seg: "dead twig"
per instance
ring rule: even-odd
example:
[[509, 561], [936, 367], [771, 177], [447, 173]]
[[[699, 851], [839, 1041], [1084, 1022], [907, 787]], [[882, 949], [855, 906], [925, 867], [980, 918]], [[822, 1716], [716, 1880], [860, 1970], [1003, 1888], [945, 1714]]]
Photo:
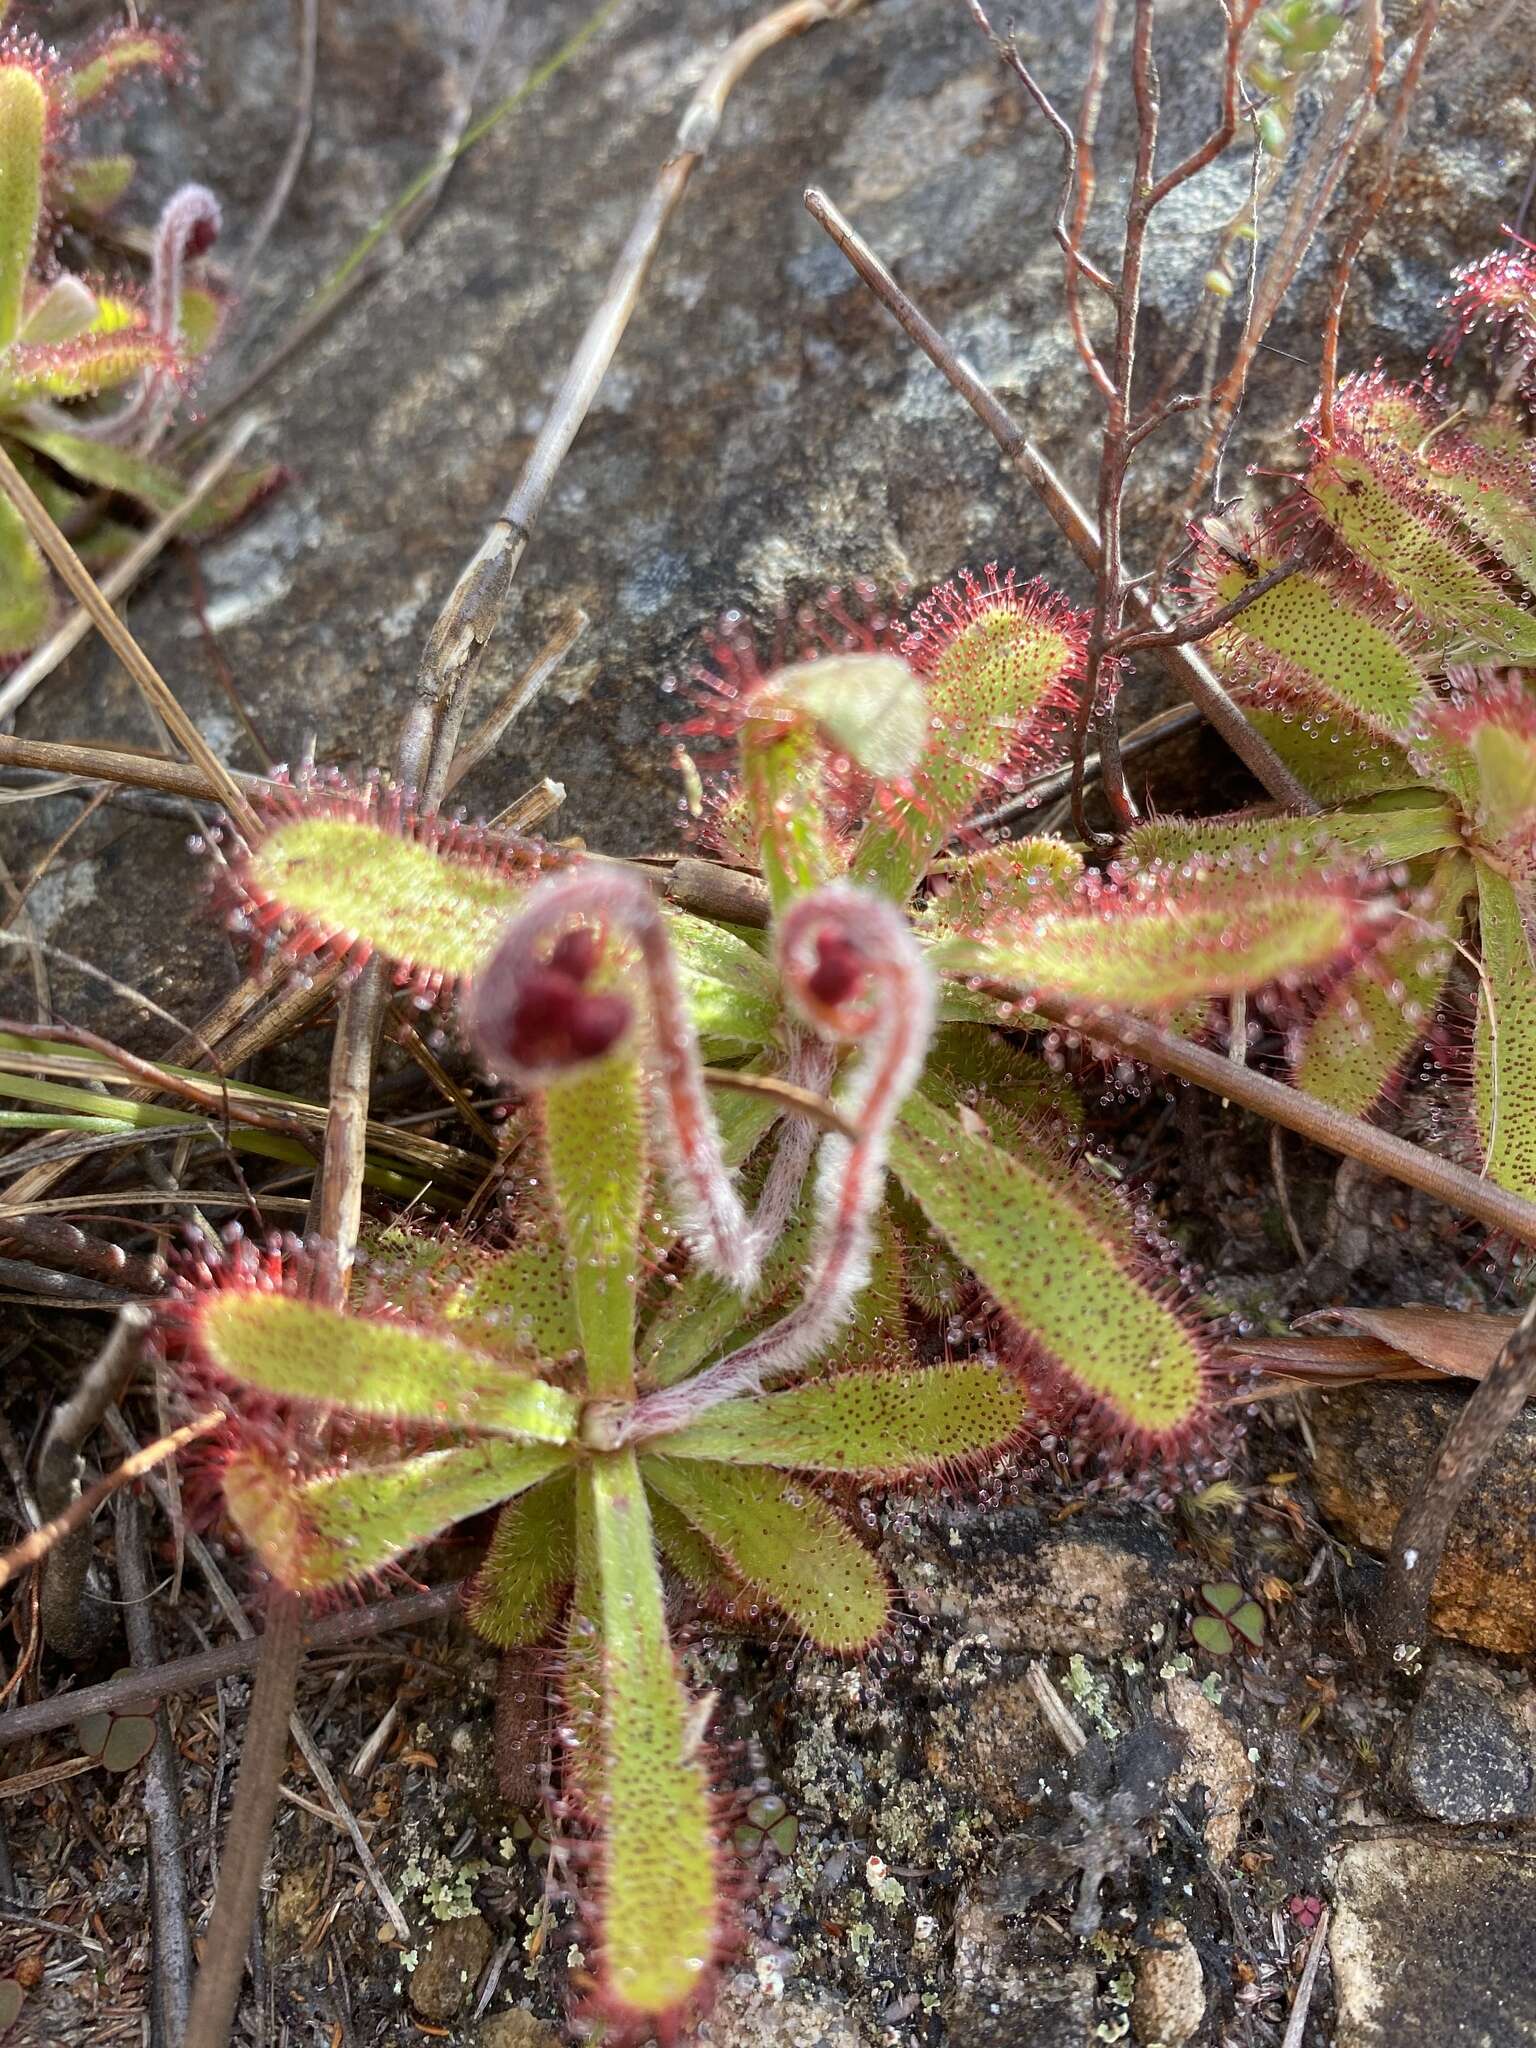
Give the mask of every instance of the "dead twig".
[[130, 1456], [58, 1514], [0, 1556], [0, 1588], [9, 1583], [18, 1573], [45, 1558], [56, 1542], [86, 1522], [109, 1496], [219, 1426], [225, 1420], [222, 1409], [210, 1409]]
[[[181, 2043], [188, 2013], [192, 1975], [190, 1919], [180, 1821], [180, 1781], [176, 1749], [163, 1707], [156, 1709], [154, 1742], [148, 1757], [143, 1794], [148, 1839], [154, 1963], [153, 1996], [158, 2038], [168, 2048]], [[152, 1593], [140, 1511], [131, 1494], [120, 1497], [117, 1509], [117, 1559], [130, 1657], [135, 1670], [150, 1671], [160, 1662], [150, 1604]]]
[[1331, 1912], [1325, 1903], [1310, 1938], [1308, 1952], [1280, 2048], [1301, 2048], [1312, 2001], [1319, 1967], [1325, 1946]]
[[1428, 1637], [1430, 1600], [1452, 1524], [1459, 1507], [1536, 1383], [1536, 1300], [1534, 1296], [1490, 1368], [1457, 1415], [1420, 1483], [1398, 1518], [1371, 1628], [1378, 1654], [1400, 1664], [1416, 1654]]
[[[84, 1469], [83, 1448], [137, 1366], [140, 1343], [151, 1319], [148, 1310], [135, 1303], [122, 1308], [104, 1345], [84, 1371], [74, 1393], [54, 1410], [35, 1464], [36, 1497], [42, 1517], [50, 1520], [64, 1513], [80, 1495]], [[87, 1654], [100, 1640], [103, 1611], [97, 1603], [88, 1615], [84, 1605], [93, 1547], [89, 1524], [83, 1524], [58, 1541], [43, 1562], [40, 1593], [40, 1615], [46, 1642], [56, 1651], [71, 1658]]]
[[[108, 1680], [0, 1713], [0, 1748], [72, 1725], [81, 1716], [101, 1711], [135, 1712], [158, 1700], [214, 1687], [223, 1679], [249, 1672], [258, 1663], [262, 1637], [257, 1635], [166, 1662], [150, 1672], [125, 1671]], [[453, 1611], [459, 1602], [460, 1583], [454, 1582], [430, 1591], [379, 1601], [365, 1607], [343, 1611], [305, 1625], [302, 1647], [307, 1654], [341, 1648], [390, 1630], [418, 1628]]]

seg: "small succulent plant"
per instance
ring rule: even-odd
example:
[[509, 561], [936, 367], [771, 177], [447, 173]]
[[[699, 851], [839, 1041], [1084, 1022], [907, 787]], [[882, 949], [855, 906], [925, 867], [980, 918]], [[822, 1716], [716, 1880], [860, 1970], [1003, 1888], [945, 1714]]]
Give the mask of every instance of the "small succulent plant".
[[[224, 316], [219, 295], [197, 270], [220, 230], [218, 201], [202, 185], [185, 185], [166, 202], [155, 230], [149, 287], [62, 269], [53, 254], [54, 236], [67, 225], [88, 237], [127, 190], [135, 166], [128, 156], [89, 156], [77, 148], [79, 123], [130, 82], [146, 76], [176, 78], [187, 62], [179, 40], [159, 28], [125, 27], [105, 31], [68, 59], [15, 28], [0, 34], [0, 439], [57, 521], [68, 525], [88, 566], [100, 567], [132, 545], [134, 529], [109, 513], [113, 498], [156, 514], [171, 510], [186, 494], [180, 474], [151, 452], [217, 336]], [[45, 561], [9, 501], [0, 501], [0, 660], [21, 654], [47, 632], [55, 602]], [[188, 532], [206, 532], [230, 520], [276, 481], [276, 472], [262, 468], [230, 475], [190, 517]]]

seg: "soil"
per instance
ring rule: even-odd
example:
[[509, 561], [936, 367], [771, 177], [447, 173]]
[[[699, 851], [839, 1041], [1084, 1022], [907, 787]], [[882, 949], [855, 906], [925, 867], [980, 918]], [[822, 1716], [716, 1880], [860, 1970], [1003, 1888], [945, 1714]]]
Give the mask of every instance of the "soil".
[[[1435, 1617], [1464, 1640], [1385, 1676], [1370, 1665], [1360, 1624], [1394, 1508], [1459, 1395], [1381, 1387], [1255, 1409], [1225, 1477], [1169, 1512], [1019, 1465], [971, 1497], [870, 1500], [866, 1518], [905, 1599], [894, 1638], [858, 1665], [691, 1625], [686, 1656], [698, 1687], [715, 1692], [720, 1780], [731, 1796], [741, 1935], [700, 2038], [720, 2048], [1087, 2048], [1096, 2041], [1278, 2048], [1309, 1956], [1321, 1955], [1299, 2048], [1534, 2041], [1536, 1706], [1519, 1660], [1534, 1648], [1529, 1417], [1464, 1518], [1469, 1591]], [[549, 774], [568, 792], [556, 829], [617, 853], [673, 843], [682, 807], [664, 726], [709, 622], [733, 606], [769, 635], [787, 608], [862, 576], [888, 594], [994, 558], [1081, 594], [1081, 577], [1044, 515], [938, 377], [917, 360], [800, 208], [802, 186], [823, 183], [1054, 455], [1073, 467], [1095, 418], [1059, 315], [1055, 142], [997, 71], [959, 6], [888, 0], [773, 54], [741, 89], [553, 496], [481, 687], [489, 706], [573, 599], [592, 624], [551, 687], [461, 794], [488, 815]], [[685, 96], [742, 11], [724, 0], [641, 0], [462, 162], [409, 256], [263, 389], [259, 448], [291, 465], [290, 486], [247, 527], [201, 553], [207, 635], [186, 559], [171, 560], [131, 609], [132, 624], [224, 759], [263, 767], [219, 671], [271, 755], [367, 769], [388, 751], [434, 609], [517, 471]], [[582, 1938], [535, 1806], [509, 1806], [493, 1767], [496, 1662], [458, 1619], [306, 1660], [298, 1707], [411, 1931], [401, 1940], [318, 1786], [290, 1760], [241, 2041], [348, 2048], [431, 2038], [462, 2048], [547, 2048], [585, 1984]], [[1509, 1306], [1508, 1261], [1432, 1205], [1286, 1140], [1203, 1097], [1084, 1076], [1091, 1134], [1150, 1195], [1213, 1313], [1232, 1331], [1273, 1331], [1330, 1302]], [[15, 2043], [140, 2042], [154, 1990], [145, 1770], [90, 1764], [69, 1730], [7, 1751], [0, 1781], [0, 1970], [27, 1987]], [[237, 384], [434, 149], [472, 66], [485, 10], [465, 0], [340, 0], [322, 9], [314, 140], [205, 405]], [[1453, 8], [1391, 202], [1361, 264], [1345, 357], [1412, 366], [1439, 332], [1442, 282], [1517, 210], [1536, 138], [1530, 37], [1516, 10]], [[124, 987], [191, 1021], [237, 983], [244, 960], [209, 913], [188, 822], [104, 808], [49, 862], [27, 905], [37, 934], [117, 984], [50, 963], [57, 1012], [153, 1051], [169, 1033]], [[237, 252], [287, 146], [295, 54], [280, 0], [177, 0], [204, 63], [199, 85], [130, 118], [149, 200], [194, 174], [220, 189]], [[192, 1921], [202, 1931], [249, 1686], [239, 1677], [171, 1702]], [[46, 1407], [100, 1340], [101, 1316], [8, 1305], [0, 1455], [18, 1469]], [[87, 644], [21, 713], [24, 733], [147, 746], [157, 738], [124, 676]], [[1316, 353], [1318, 260], [1275, 333], [1243, 422], [1242, 461], [1284, 463]], [[1189, 257], [1248, 175], [1234, 159], [1157, 244], [1148, 285], [1148, 358], [1166, 363], [1197, 303]], [[1170, 156], [1209, 120], [1208, 22], [1179, 5], [1166, 18]], [[229, 1638], [195, 1563], [182, 1565], [156, 1522], [160, 1655]], [[581, 6], [511, 8], [474, 96], [490, 106], [581, 23]], [[1250, 792], [1208, 735], [1154, 756], [1158, 806], [1217, 808]], [[1086, 16], [1076, 0], [1033, 9], [1024, 47], [1069, 100], [1081, 72]], [[1190, 1634], [1207, 1583], [1235, 1583], [1263, 1609], [1259, 1646], [1215, 1657]], [[5, 861], [26, 875], [80, 810], [58, 795], [4, 812]], [[126, 1659], [117, 1630], [75, 1668], [45, 1653], [25, 1671], [21, 1699], [107, 1676]], [[1189, 453], [1174, 437], [1142, 469], [1132, 527], [1149, 536]], [[262, 1060], [259, 1081], [322, 1088], [323, 1033]], [[392, 1052], [381, 1099], [402, 1116], [437, 1104]], [[1041, 1715], [1039, 1669], [1088, 1741], [1073, 1758]], [[24, 1594], [0, 1644], [13, 1671], [37, 1632]], [[1103, 150], [1110, 198], [1129, 132], [1113, 95]], [[1167, 698], [1151, 671], [1132, 681], [1127, 720]], [[1442, 1083], [1427, 1078], [1404, 1112], [1428, 1123]], [[3, 1007], [30, 1017], [31, 978], [7, 979]], [[62, 37], [97, 9], [63, 4], [48, 19]], [[417, 1567], [438, 1584], [465, 1561], [440, 1553]], [[1104, 1864], [1094, 1932], [1082, 1874]]]

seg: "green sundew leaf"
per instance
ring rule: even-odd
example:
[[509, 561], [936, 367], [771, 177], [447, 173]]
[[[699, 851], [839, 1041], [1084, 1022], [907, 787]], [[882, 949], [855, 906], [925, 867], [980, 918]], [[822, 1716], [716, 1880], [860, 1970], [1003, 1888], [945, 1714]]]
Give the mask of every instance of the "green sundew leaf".
[[596, 1620], [600, 1662], [600, 1726], [603, 1820], [599, 1854], [601, 1893], [601, 1971], [606, 1999], [633, 2014], [664, 2019], [685, 2009], [702, 1986], [719, 1939], [720, 1917], [709, 1783], [693, 1727], [694, 1716], [666, 1630], [645, 1488], [632, 1453], [594, 1459], [581, 1475], [580, 1514], [591, 1530], [582, 1543], [596, 1583], [583, 1603]]
[[1200, 999], [1258, 989], [1279, 979], [1315, 975], [1350, 952], [1360, 929], [1361, 909], [1347, 885], [1306, 873], [1253, 875], [1218, 868], [1141, 893], [1113, 896], [1072, 911], [1046, 911], [1032, 921], [1015, 920], [981, 936], [955, 936], [935, 943], [930, 956], [940, 971], [1006, 983], [1030, 994], [1166, 1014]]
[[278, 1581], [296, 1592], [311, 1592], [361, 1579], [469, 1516], [508, 1500], [557, 1472], [569, 1454], [549, 1447], [499, 1442], [477, 1442], [378, 1466], [360, 1466], [315, 1479], [296, 1480], [284, 1465], [256, 1453], [238, 1453], [223, 1473], [225, 1499], [233, 1522]]
[[806, 1485], [770, 1468], [708, 1465], [651, 1454], [641, 1465], [647, 1485], [683, 1514], [754, 1594], [780, 1611], [824, 1651], [847, 1654], [864, 1649], [883, 1632], [889, 1618], [890, 1592], [883, 1571], [834, 1508]]
[[1451, 807], [1429, 789], [1403, 792], [1402, 800], [1372, 808], [1340, 809], [1311, 818], [1238, 816], [1191, 820], [1160, 818], [1134, 826], [1122, 845], [1126, 862], [1176, 865], [1193, 860], [1233, 862], [1249, 873], [1291, 867], [1341, 855], [1389, 866], [1460, 846], [1459, 820]]
[[696, 1029], [707, 1044], [757, 1048], [772, 1042], [783, 1011], [776, 975], [762, 956], [729, 930], [676, 909], [667, 911], [667, 933]]
[[185, 352], [192, 358], [201, 357], [210, 351], [218, 337], [224, 319], [224, 309], [220, 301], [206, 289], [187, 286], [182, 291], [179, 337]]
[[1378, 448], [1369, 461], [1336, 445], [1313, 464], [1305, 486], [1337, 537], [1436, 630], [1473, 643], [1468, 655], [1517, 660], [1536, 656], [1536, 619], [1508, 600], [1499, 585], [1443, 527], [1443, 516], [1434, 501], [1413, 485], [1407, 465]]
[[579, 1347], [580, 1339], [565, 1252], [559, 1245], [534, 1240], [472, 1260], [437, 1299], [437, 1310], [464, 1341], [491, 1354], [556, 1359]]
[[750, 1593], [693, 1525], [659, 1493], [651, 1492], [648, 1497], [654, 1538], [662, 1560], [696, 1598], [720, 1609], [750, 1602]]
[[[814, 1209], [808, 1194], [815, 1175], [807, 1174], [807, 1193], [765, 1259], [757, 1288], [748, 1303], [728, 1285], [695, 1267], [667, 1291], [647, 1326], [639, 1350], [646, 1383], [657, 1386], [671, 1384], [759, 1333], [781, 1315], [800, 1283], [809, 1257]], [[856, 1362], [904, 1330], [900, 1250], [888, 1218], [877, 1226], [870, 1278], [858, 1296], [851, 1321], [835, 1336], [822, 1363], [824, 1369], [843, 1361]]]
[[1102, 1188], [1085, 1198], [1069, 1173], [1042, 1153], [1031, 1164], [973, 1135], [915, 1092], [905, 1104], [891, 1144], [893, 1169], [932, 1223], [1015, 1323], [1037, 1340], [1055, 1364], [1082, 1392], [1104, 1403], [1128, 1436], [1173, 1439], [1200, 1415], [1206, 1396], [1202, 1355], [1195, 1334], [1142, 1277], [1142, 1263], [1127, 1223], [1112, 1233], [1105, 1228], [1110, 1197]]
[[494, 1358], [406, 1323], [349, 1315], [310, 1301], [252, 1291], [229, 1290], [205, 1296], [198, 1313], [197, 1334], [212, 1366], [226, 1376], [279, 1397], [343, 1408], [361, 1416], [426, 1424], [446, 1430], [470, 1429], [558, 1444], [570, 1441], [576, 1426], [579, 1405], [568, 1392], [512, 1370], [505, 1358]]
[[492, 952], [526, 894], [526, 886], [487, 862], [466, 860], [367, 820], [317, 814], [279, 822], [251, 851], [248, 868], [251, 892], [281, 906], [288, 919], [313, 929], [345, 935], [390, 960], [449, 979], [472, 978]]
[[1476, 886], [1471, 864], [1462, 853], [1451, 853], [1438, 862], [1426, 893], [1427, 901], [1414, 906], [1413, 914], [1333, 990], [1303, 1036], [1295, 1078], [1299, 1089], [1350, 1115], [1363, 1116], [1375, 1105], [1415, 1046], [1420, 1044], [1443, 994], [1454, 956], [1453, 936], [1462, 903]]
[[719, 1404], [696, 1422], [663, 1440], [660, 1448], [669, 1457], [898, 1478], [940, 1473], [960, 1462], [994, 1457], [1017, 1437], [1027, 1418], [1028, 1403], [1021, 1385], [997, 1366], [977, 1361], [918, 1368], [894, 1362], [888, 1370], [842, 1373], [779, 1393]]
[[70, 70], [70, 94], [75, 109], [84, 108], [135, 73], [150, 69], [169, 76], [180, 62], [177, 44], [163, 31], [135, 26], [116, 29], [103, 37], [88, 59]]
[[638, 1061], [621, 1055], [600, 1060], [543, 1090], [545, 1149], [551, 1189], [572, 1263], [571, 1294], [585, 1358], [588, 1391], [596, 1396], [621, 1399], [634, 1393], [633, 1336], [641, 1260], [641, 1221], [648, 1181], [646, 1093]]
[[1518, 576], [1528, 589], [1536, 589], [1536, 508], [1531, 489], [1531, 448], [1512, 416], [1502, 409], [1431, 442], [1420, 459], [1420, 473], [1428, 489], [1452, 506], [1473, 536]]
[[776, 671], [753, 691], [741, 733], [742, 785], [772, 903], [777, 910], [837, 872], [843, 864], [827, 821], [824, 777], [829, 755], [843, 755], [878, 779], [904, 776], [916, 764], [928, 735], [924, 691], [904, 662], [889, 654], [844, 654], [798, 663]]
[[1473, 1090], [1476, 1123], [1487, 1175], [1500, 1185], [1525, 1195], [1536, 1195], [1536, 1118], [1530, 1111], [1536, 1100], [1536, 966], [1519, 896], [1508, 881], [1479, 862], [1477, 872], [1481, 953], [1483, 966], [1474, 1039]]
[[1495, 715], [1473, 727], [1468, 743], [1475, 770], [1477, 822], [1484, 839], [1505, 848], [1515, 843], [1528, 843], [1536, 829], [1536, 737], [1519, 722], [1505, 722]]
[[48, 93], [41, 77], [22, 57], [0, 62], [0, 348], [12, 343], [22, 324], [26, 288], [37, 239], [42, 197], [43, 159], [49, 124]]
[[67, 163], [60, 181], [60, 201], [65, 211], [74, 215], [96, 216], [109, 211], [122, 198], [134, 174], [135, 160], [128, 153], [74, 158]]
[[926, 679], [926, 746], [902, 788], [884, 791], [862, 834], [852, 862], [851, 874], [905, 903], [936, 852], [978, 802], [1019, 745], [1020, 737], [1060, 697], [1079, 656], [1078, 641], [1054, 611], [1000, 592], [993, 602], [980, 593], [969, 618], [947, 642]]
[[85, 398], [114, 389], [145, 373], [168, 369], [172, 360], [164, 342], [149, 331], [88, 332], [61, 344], [34, 345], [19, 341], [13, 344], [0, 364], [0, 402], [11, 408], [41, 399], [68, 400]]
[[1262, 733], [1310, 793], [1324, 804], [1352, 804], [1363, 798], [1415, 786], [1420, 779], [1406, 751], [1400, 744], [1373, 736], [1347, 719], [1310, 712], [1303, 716], [1254, 701], [1252, 694], [1244, 691], [1241, 698], [1244, 715]]
[[467, 1613], [477, 1632], [502, 1649], [534, 1644], [546, 1637], [575, 1574], [575, 1491], [572, 1473], [563, 1472], [507, 1503], [501, 1510], [488, 1552], [468, 1592]]
[[6, 499], [0, 501], [0, 656], [18, 656], [39, 642], [46, 634], [55, 609], [46, 563], [15, 507]]
[[[1260, 675], [1267, 685], [1301, 697], [1310, 706], [1347, 715], [1357, 727], [1380, 739], [1394, 739], [1412, 730], [1428, 699], [1425, 676], [1406, 648], [1395, 622], [1383, 621], [1369, 602], [1338, 575], [1304, 570], [1291, 575], [1257, 600], [1209, 642], [1211, 656], [1220, 669]], [[1252, 572], [1226, 558], [1209, 578], [1211, 603], [1226, 604], [1278, 564], [1278, 558], [1260, 559]]]
[[961, 1024], [944, 1024], [934, 1037], [923, 1073], [922, 1087], [942, 1107], [952, 1110], [986, 1099], [982, 1114], [993, 1103], [1023, 1117], [1049, 1117], [1073, 1133], [1082, 1130], [1083, 1118], [1082, 1100], [1069, 1079], [1036, 1054], [1029, 1053], [994, 1030]]
[[1062, 841], [1048, 836], [1008, 842], [944, 862], [939, 887], [927, 905], [927, 927], [942, 931], [974, 928], [1005, 912], [1017, 910], [1032, 913], [1039, 907], [1067, 897], [1083, 872], [1082, 855]]

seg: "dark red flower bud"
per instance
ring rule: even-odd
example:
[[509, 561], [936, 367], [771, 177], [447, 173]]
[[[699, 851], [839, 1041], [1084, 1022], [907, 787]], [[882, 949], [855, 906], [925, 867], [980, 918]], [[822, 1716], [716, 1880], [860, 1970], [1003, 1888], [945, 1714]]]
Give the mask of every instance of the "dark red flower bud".
[[183, 247], [185, 258], [192, 259], [201, 256], [214, 245], [218, 238], [219, 224], [216, 218], [204, 213], [194, 219], [185, 237]]
[[601, 937], [591, 926], [578, 926], [565, 933], [558, 939], [549, 956], [548, 965], [552, 969], [568, 976], [577, 983], [587, 983], [601, 956]]
[[861, 989], [867, 974], [867, 965], [859, 948], [844, 935], [834, 932], [822, 932], [816, 939], [816, 965], [807, 979], [807, 992], [816, 1003], [831, 1008], [841, 1006]]
[[631, 1009], [627, 1000], [616, 992], [579, 995], [572, 1010], [569, 1031], [570, 1048], [577, 1056], [595, 1058], [607, 1052], [624, 1036], [631, 1022]]

